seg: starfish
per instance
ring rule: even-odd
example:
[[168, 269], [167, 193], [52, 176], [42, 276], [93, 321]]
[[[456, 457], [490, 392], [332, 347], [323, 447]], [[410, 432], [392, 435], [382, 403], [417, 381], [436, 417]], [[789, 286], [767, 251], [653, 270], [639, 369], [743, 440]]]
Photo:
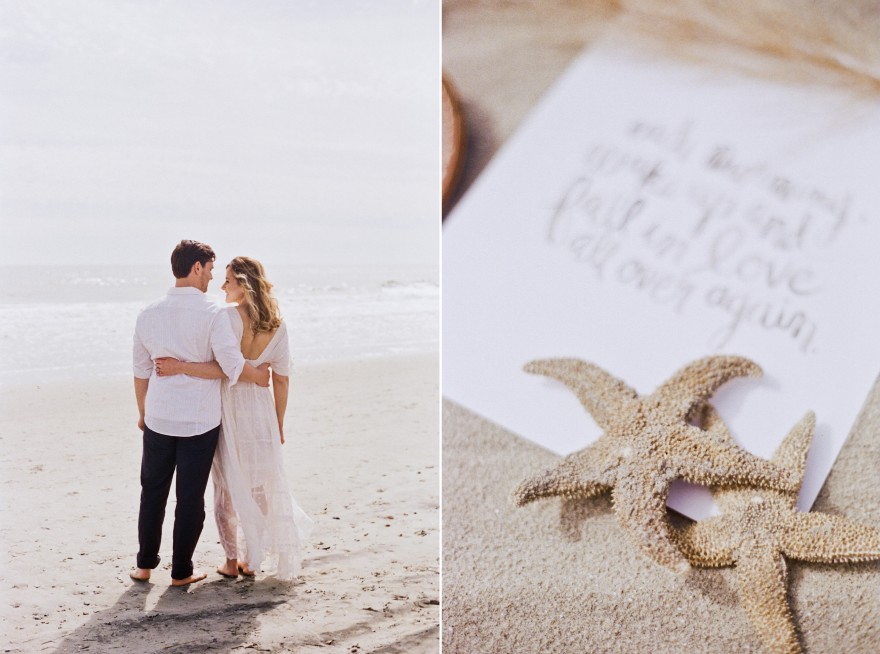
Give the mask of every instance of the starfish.
[[[815, 414], [809, 413], [793, 428], [774, 454], [772, 461], [797, 473], [799, 481], [797, 491], [717, 488], [714, 496], [723, 514], [692, 524], [674, 537], [691, 563], [699, 567], [735, 566], [740, 601], [768, 652], [794, 654], [801, 652], [793, 617], [787, 601], [787, 559], [821, 563], [859, 562], [880, 559], [880, 530], [833, 515], [798, 512], [796, 503], [815, 424]], [[714, 411], [708, 410], [704, 427], [721, 439], [726, 432]]]
[[682, 368], [650, 395], [641, 398], [634, 390], [599, 367], [579, 359], [551, 359], [534, 361], [524, 366], [527, 372], [555, 378], [570, 387], [604, 431], [603, 435], [588, 447], [567, 456], [555, 467], [522, 483], [514, 492], [514, 499], [519, 506], [544, 497], [587, 498], [610, 492], [619, 521], [632, 540], [650, 557], [660, 564], [681, 572], [688, 570], [690, 565], [671, 539], [666, 503], [671, 482], [680, 479], [699, 484], [748, 485], [793, 490], [798, 482], [795, 475], [749, 453], [730, 442], [708, 437], [699, 427], [689, 424], [688, 419], [726, 381], [739, 376], [759, 377], [761, 368], [746, 358], [734, 356], [713, 356], [698, 360]]

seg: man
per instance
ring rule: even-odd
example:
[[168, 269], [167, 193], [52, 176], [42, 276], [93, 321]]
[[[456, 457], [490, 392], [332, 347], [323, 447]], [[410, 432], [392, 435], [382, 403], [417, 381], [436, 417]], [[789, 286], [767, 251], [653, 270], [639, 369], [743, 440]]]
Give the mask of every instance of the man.
[[246, 382], [269, 386], [269, 372], [266, 366], [256, 368], [245, 362], [227, 313], [204, 296], [212, 276], [215, 254], [209, 246], [195, 241], [183, 240], [176, 246], [171, 256], [172, 271], [177, 281], [165, 297], [144, 309], [137, 318], [133, 349], [135, 393], [140, 416], [138, 426], [143, 432], [143, 453], [141, 471], [141, 494], [138, 527], [139, 547], [136, 569], [129, 574], [135, 581], [147, 581], [158, 564], [162, 527], [172, 476], [176, 469], [176, 506], [173, 535], [172, 586], [184, 586], [204, 579], [207, 575], [193, 568], [192, 557], [204, 524], [204, 495], [219, 434], [220, 414], [220, 379], [201, 379], [184, 375], [161, 377], [154, 374], [154, 360], [161, 357], [173, 357], [186, 361], [217, 361], [231, 384]]

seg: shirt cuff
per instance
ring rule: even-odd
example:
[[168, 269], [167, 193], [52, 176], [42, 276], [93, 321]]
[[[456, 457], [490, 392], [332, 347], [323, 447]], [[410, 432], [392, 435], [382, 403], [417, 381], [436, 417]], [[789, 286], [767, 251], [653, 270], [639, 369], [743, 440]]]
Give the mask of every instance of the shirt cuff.
[[246, 363], [243, 359], [240, 364], [235, 365], [230, 371], [223, 371], [227, 376], [229, 386], [235, 385], [239, 379], [242, 372]]
[[141, 379], [150, 379], [153, 371], [152, 367], [147, 369], [136, 367], [134, 367], [133, 370], [134, 377]]

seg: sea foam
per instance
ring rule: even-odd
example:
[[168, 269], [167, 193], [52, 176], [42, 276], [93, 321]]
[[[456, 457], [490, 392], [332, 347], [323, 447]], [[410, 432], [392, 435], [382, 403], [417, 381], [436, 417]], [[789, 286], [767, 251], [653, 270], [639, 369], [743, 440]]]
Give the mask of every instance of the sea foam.
[[[2, 269], [6, 282], [0, 305], [0, 385], [131, 374], [132, 336], [137, 315], [144, 306], [163, 295], [174, 281], [166, 266], [98, 267], [54, 266]], [[436, 271], [423, 266], [390, 269], [382, 266], [312, 266], [283, 265], [266, 267], [287, 324], [294, 365], [370, 357], [436, 352], [439, 345], [439, 286], [435, 280]], [[221, 274], [215, 274], [207, 295], [222, 304]]]

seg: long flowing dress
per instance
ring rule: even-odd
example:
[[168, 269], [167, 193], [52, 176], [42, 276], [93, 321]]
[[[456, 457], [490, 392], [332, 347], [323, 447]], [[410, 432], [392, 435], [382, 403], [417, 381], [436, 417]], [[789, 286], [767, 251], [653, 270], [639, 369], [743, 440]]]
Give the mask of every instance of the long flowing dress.
[[[221, 392], [221, 430], [212, 470], [215, 495], [215, 516], [222, 545], [228, 558], [247, 562], [249, 569], [262, 571], [281, 579], [293, 580], [300, 572], [304, 545], [314, 523], [297, 504], [290, 493], [284, 470], [279, 430], [272, 389], [249, 383], [238, 383], [231, 386], [224, 379]], [[268, 362], [276, 374], [290, 375], [290, 355], [286, 325], [283, 321], [258, 359], [248, 361], [255, 366]], [[228, 310], [232, 324], [240, 340], [243, 333], [243, 322], [236, 308], [231, 306]]]

